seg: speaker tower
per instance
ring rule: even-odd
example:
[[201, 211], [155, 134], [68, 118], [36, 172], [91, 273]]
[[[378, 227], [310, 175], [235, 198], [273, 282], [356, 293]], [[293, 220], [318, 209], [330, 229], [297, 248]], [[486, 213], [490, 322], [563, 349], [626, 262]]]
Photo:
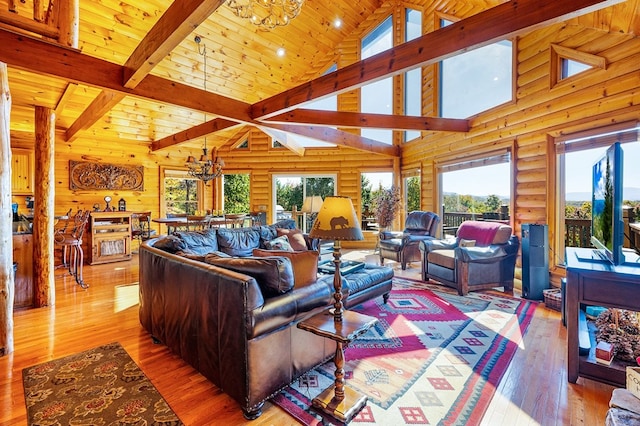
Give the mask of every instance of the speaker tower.
[[524, 298], [535, 300], [543, 300], [543, 290], [549, 289], [549, 258], [548, 225], [528, 224], [522, 224], [522, 293]]

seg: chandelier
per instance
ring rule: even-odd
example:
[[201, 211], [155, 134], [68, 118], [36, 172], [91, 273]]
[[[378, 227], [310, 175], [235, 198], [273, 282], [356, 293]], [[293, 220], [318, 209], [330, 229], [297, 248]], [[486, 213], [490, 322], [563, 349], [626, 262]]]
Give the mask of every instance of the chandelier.
[[255, 25], [267, 30], [273, 29], [277, 26], [282, 26], [287, 25], [290, 21], [298, 15], [305, 0], [228, 0], [227, 4], [238, 17], [250, 19], [249, 20]]
[[[205, 183], [222, 175], [224, 165], [224, 161], [216, 156], [213, 161], [211, 159], [208, 154], [207, 143], [207, 139], [205, 135], [204, 143], [203, 154], [198, 161], [194, 156], [188, 156], [187, 162], [188, 172], [189, 175], [205, 182]], [[202, 50], [200, 46], [201, 39], [198, 35], [194, 38], [198, 48], [198, 53], [203, 56], [204, 88], [205, 92], [207, 89], [207, 66], [206, 45], [203, 45]], [[207, 120], [207, 116], [205, 112], [204, 121], [205, 123]]]

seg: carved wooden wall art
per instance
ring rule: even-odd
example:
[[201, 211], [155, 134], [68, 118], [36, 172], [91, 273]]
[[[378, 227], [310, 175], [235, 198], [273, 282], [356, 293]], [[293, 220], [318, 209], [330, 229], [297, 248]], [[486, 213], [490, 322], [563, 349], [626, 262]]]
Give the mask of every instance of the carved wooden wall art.
[[144, 190], [144, 167], [90, 162], [83, 162], [70, 160], [70, 190], [131, 190], [140, 191]]

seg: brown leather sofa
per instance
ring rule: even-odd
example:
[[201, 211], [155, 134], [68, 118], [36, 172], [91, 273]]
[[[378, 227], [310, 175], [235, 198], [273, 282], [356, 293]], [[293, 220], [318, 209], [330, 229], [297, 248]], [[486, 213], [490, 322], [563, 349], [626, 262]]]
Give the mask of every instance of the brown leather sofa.
[[[210, 237], [218, 232], [207, 231], [188, 233], [199, 254], [192, 253], [185, 244], [178, 244], [170, 251], [158, 238], [147, 241], [140, 247], [140, 322], [154, 339], [164, 344], [239, 403], [247, 420], [256, 418], [261, 414], [264, 402], [306, 372], [334, 356], [335, 342], [298, 329], [295, 325], [303, 319], [327, 309], [333, 302], [333, 275], [325, 275], [305, 283], [297, 282], [290, 288], [292, 261], [284, 256], [254, 257], [230, 257], [216, 249], [205, 255], [204, 251], [216, 248]], [[346, 309], [378, 296], [388, 297], [393, 275], [392, 268], [367, 265], [364, 269], [345, 276], [343, 287]], [[227, 248], [236, 250], [244, 244], [256, 245], [252, 227], [233, 230], [236, 247]], [[268, 278], [277, 284], [265, 287], [264, 283]]]

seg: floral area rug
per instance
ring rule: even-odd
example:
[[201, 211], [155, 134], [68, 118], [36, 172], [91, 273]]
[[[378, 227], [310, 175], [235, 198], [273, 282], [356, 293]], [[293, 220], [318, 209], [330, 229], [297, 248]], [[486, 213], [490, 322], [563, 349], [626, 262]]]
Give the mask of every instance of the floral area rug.
[[177, 425], [183, 424], [144, 374], [119, 343], [112, 343], [83, 352], [23, 369], [23, 381], [28, 421], [29, 425]]
[[[516, 351], [523, 350], [522, 338], [533, 317], [537, 302], [484, 292], [474, 292], [462, 297], [439, 286], [402, 278], [395, 278], [390, 298], [386, 306], [379, 297], [352, 309], [379, 319], [377, 325], [348, 346], [345, 351], [345, 384], [368, 397], [368, 404], [352, 419], [351, 424], [374, 425], [467, 425], [478, 424], [490, 402], [499, 381]], [[328, 362], [306, 374], [273, 398], [274, 402], [305, 425], [333, 424], [331, 419], [324, 418], [311, 407], [311, 400], [323, 390], [333, 384], [335, 368], [334, 362]]]

